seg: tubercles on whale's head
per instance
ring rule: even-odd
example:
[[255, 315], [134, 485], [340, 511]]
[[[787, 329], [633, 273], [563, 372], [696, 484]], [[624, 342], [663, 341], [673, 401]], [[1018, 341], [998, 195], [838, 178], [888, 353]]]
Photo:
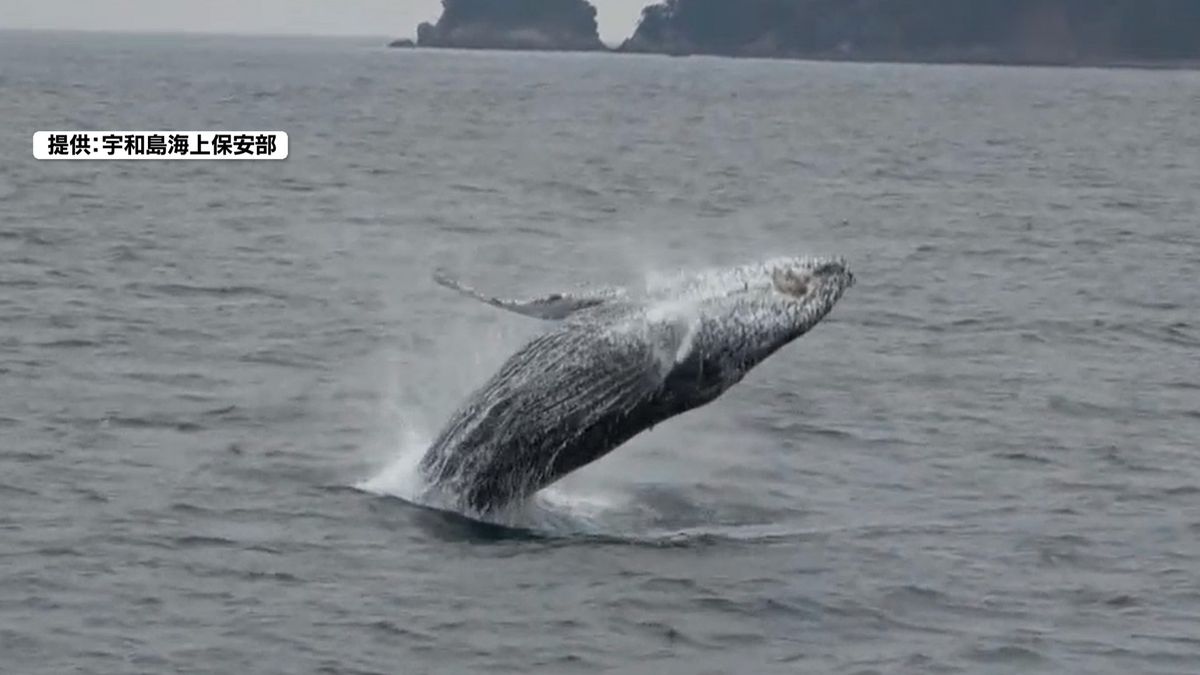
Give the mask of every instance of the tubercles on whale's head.
[[802, 335], [818, 323], [833, 307], [847, 289], [854, 285], [855, 278], [842, 258], [791, 258], [778, 260], [767, 263], [774, 292], [769, 304], [777, 307], [791, 325], [787, 326], [785, 332], [790, 340]]
[[771, 264], [771, 280], [776, 291], [804, 303], [815, 302], [819, 304], [832, 306], [846, 289], [854, 285], [855, 279], [843, 259], [805, 258], [803, 259], [784, 259]]
[[727, 285], [729, 290], [723, 299], [713, 299], [714, 325], [724, 325], [725, 329], [714, 332], [708, 353], [723, 351], [733, 354], [737, 371], [743, 373], [761, 362], [780, 348], [808, 332], [826, 316], [848, 288], [854, 285], [855, 279], [844, 260], [840, 258], [792, 257], [731, 269], [732, 278], [741, 282]]
[[838, 259], [828, 260], [810, 259], [791, 264], [781, 264], [772, 270], [772, 280], [777, 290], [802, 300], [814, 284], [838, 284], [845, 288], [854, 284], [854, 276], [848, 270], [843, 260]]
[[695, 273], [682, 273], [677, 277], [668, 277], [648, 280], [646, 292], [650, 298], [667, 298], [678, 301], [720, 302], [729, 300], [755, 298], [765, 301], [774, 292], [794, 301], [810, 299], [814, 291], [843, 290], [855, 282], [843, 258], [782, 257], [763, 262], [727, 268], [705, 270]]

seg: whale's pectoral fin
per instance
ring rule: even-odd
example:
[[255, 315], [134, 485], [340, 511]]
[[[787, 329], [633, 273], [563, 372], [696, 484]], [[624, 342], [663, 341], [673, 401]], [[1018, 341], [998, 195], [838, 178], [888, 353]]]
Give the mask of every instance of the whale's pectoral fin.
[[442, 270], [436, 270], [433, 276], [434, 281], [440, 285], [490, 305], [526, 316], [549, 320], [562, 320], [576, 312], [603, 304], [611, 297], [611, 293], [601, 293], [585, 295], [575, 295], [556, 293], [543, 297], [524, 300], [498, 298], [485, 295], [451, 277]]

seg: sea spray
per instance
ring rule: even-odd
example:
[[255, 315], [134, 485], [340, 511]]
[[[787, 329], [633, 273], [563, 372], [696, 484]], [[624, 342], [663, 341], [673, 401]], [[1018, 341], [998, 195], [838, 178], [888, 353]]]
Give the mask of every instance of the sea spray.
[[488, 315], [491, 309], [466, 306], [475, 313], [456, 314], [441, 321], [444, 328], [431, 345], [423, 333], [415, 334], [408, 340], [414, 347], [430, 345], [433, 350], [419, 353], [392, 348], [379, 357], [385, 367], [379, 370], [376, 439], [363, 449], [369, 467], [368, 476], [354, 484], [356, 488], [377, 495], [394, 497], [433, 508], [442, 508], [442, 499], [425, 484], [419, 469], [419, 462], [433, 440], [437, 425], [450, 413], [459, 400], [486, 378], [518, 343], [537, 330], [536, 326], [501, 315], [498, 322]]
[[360, 481], [355, 487], [366, 492], [383, 496], [392, 496], [414, 502], [418, 501], [424, 490], [418, 467], [419, 462], [429, 443], [429, 436], [411, 429], [404, 429], [401, 433], [394, 453], [383, 467], [370, 478]]

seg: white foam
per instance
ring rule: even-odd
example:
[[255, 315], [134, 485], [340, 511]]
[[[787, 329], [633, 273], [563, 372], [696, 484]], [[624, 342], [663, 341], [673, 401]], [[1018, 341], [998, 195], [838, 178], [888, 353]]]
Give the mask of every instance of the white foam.
[[376, 495], [397, 497], [410, 501], [417, 501], [423, 490], [423, 484], [418, 467], [420, 461], [430, 441], [428, 437], [411, 429], [406, 429], [401, 432], [396, 453], [390, 459], [375, 475], [356, 484], [356, 488]]

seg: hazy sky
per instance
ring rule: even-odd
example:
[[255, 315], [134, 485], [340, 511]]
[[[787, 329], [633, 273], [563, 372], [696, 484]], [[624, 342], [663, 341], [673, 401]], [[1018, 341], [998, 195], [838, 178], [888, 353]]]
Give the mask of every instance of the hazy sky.
[[[0, 28], [19, 29], [56, 29], [281, 33], [399, 36], [414, 36], [417, 22], [435, 20], [440, 14], [441, 0], [0, 0]], [[618, 42], [630, 35], [643, 7], [653, 0], [592, 0], [598, 11], [601, 36], [607, 42]]]

